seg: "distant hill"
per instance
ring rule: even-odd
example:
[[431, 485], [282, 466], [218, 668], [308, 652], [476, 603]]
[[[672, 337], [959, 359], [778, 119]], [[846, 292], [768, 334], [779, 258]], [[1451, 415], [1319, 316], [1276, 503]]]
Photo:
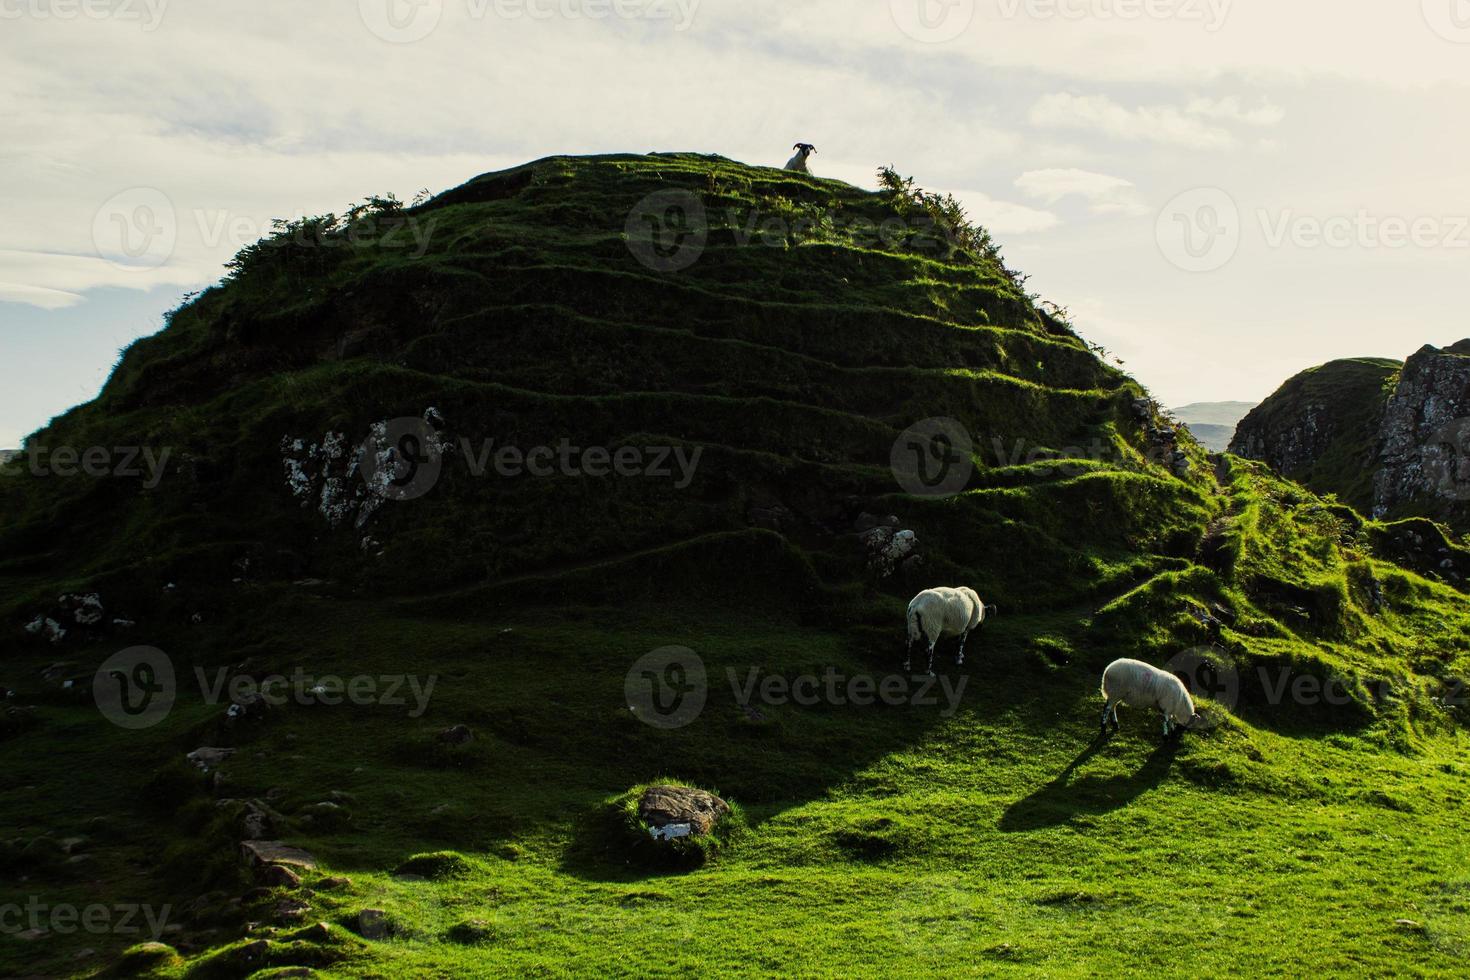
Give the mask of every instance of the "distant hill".
[[1222, 452], [1226, 450], [1240, 420], [1256, 407], [1256, 402], [1226, 401], [1222, 402], [1199, 402], [1172, 409], [1171, 413], [1180, 421], [1187, 425], [1191, 432], [1200, 443], [1213, 452]]
[[1446, 522], [1463, 531], [1470, 527], [1470, 476], [1463, 459], [1466, 434], [1470, 434], [1470, 339], [1442, 349], [1426, 345], [1404, 362], [1389, 359], [1361, 358], [1334, 361], [1295, 376], [1240, 423], [1230, 451], [1245, 457], [1265, 461], [1278, 471], [1320, 493], [1332, 493], [1360, 510], [1381, 518], [1428, 517]]
[[1234, 401], [1200, 402], [1173, 408], [1172, 413], [1176, 418], [1186, 422], [1234, 427], [1251, 411], [1257, 406], [1258, 402]]
[[1213, 452], [1225, 452], [1235, 432], [1235, 426], [1185, 422], [1188, 429], [1200, 443]]

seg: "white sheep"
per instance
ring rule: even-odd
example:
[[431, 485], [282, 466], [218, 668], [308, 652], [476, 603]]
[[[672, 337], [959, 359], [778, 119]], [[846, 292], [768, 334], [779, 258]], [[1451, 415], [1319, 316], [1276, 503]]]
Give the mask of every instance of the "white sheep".
[[1168, 738], [1177, 728], [1196, 728], [1204, 721], [1197, 712], [1188, 690], [1182, 681], [1172, 673], [1133, 659], [1118, 659], [1104, 670], [1100, 691], [1106, 700], [1102, 715], [1102, 732], [1106, 735], [1110, 720], [1114, 731], [1120, 728], [1117, 713], [1118, 704], [1125, 702], [1135, 707], [1157, 707], [1163, 715], [1163, 733]]
[[921, 636], [928, 639], [929, 666], [928, 671], [932, 677], [935, 646], [940, 639], [947, 636], [959, 636], [960, 640], [957, 658], [957, 665], [964, 665], [964, 645], [968, 635], [984, 621], [987, 615], [996, 613], [996, 606], [985, 606], [973, 589], [941, 587], [922, 591], [912, 599], [907, 609], [908, 641], [904, 670], [911, 670], [911, 653], [913, 645]]
[[812, 144], [804, 143], [798, 143], [793, 147], [797, 152], [785, 165], [786, 170], [810, 174], [808, 160], [809, 156], [815, 153], [816, 149]]

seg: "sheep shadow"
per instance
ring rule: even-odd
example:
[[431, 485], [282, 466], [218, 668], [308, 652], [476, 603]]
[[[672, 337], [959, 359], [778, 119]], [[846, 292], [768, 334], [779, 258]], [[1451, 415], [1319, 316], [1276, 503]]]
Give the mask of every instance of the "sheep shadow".
[[1080, 815], [1104, 813], [1126, 806], [1147, 790], [1158, 786], [1167, 775], [1180, 746], [1178, 740], [1166, 740], [1155, 748], [1138, 771], [1130, 775], [1105, 777], [1085, 776], [1073, 782], [1072, 775], [1110, 742], [1112, 736], [1099, 734], [1056, 778], [1008, 808], [999, 822], [1001, 832], [1021, 832], [1062, 825]]

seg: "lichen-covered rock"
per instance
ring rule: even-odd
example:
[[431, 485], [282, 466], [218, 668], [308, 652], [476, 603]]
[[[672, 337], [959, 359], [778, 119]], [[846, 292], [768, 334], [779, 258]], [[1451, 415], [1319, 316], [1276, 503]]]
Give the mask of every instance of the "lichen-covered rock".
[[879, 525], [862, 532], [858, 537], [868, 552], [868, 567], [882, 577], [888, 577], [909, 558], [916, 555], [919, 540], [913, 530], [898, 530], [895, 526]]
[[706, 791], [684, 786], [660, 785], [648, 787], [639, 801], [638, 816], [652, 828], [662, 828], [674, 825], [687, 824], [694, 835], [704, 835], [712, 832], [719, 820], [730, 813], [730, 806], [719, 797]]
[[71, 615], [73, 621], [80, 626], [95, 626], [102, 622], [105, 612], [100, 595], [93, 593], [87, 594], [68, 594], [60, 596], [57, 603], [65, 612]]
[[[282, 437], [280, 447], [284, 476], [288, 490], [304, 509], [314, 508], [330, 527], [337, 528], [351, 520], [354, 528], [361, 530], [389, 497], [388, 491], [396, 470], [397, 446], [393, 444], [388, 420], [370, 424], [367, 437], [357, 444], [349, 444], [345, 434], [333, 431], [325, 433], [319, 443], [288, 435]], [[442, 414], [431, 406], [423, 414], [424, 423], [434, 435], [436, 452], [443, 454], [452, 451], [452, 442], [443, 433], [445, 422]], [[370, 538], [363, 538], [363, 550], [368, 552]]]
[[58, 644], [64, 640], [67, 632], [57, 621], [39, 613], [24, 628], [27, 633], [44, 639], [53, 644]]
[[1464, 527], [1470, 514], [1470, 339], [1443, 350], [1427, 346], [1408, 359], [1395, 389], [1386, 406], [1379, 429], [1379, 464], [1374, 479], [1373, 516], [1388, 516], [1416, 511]]

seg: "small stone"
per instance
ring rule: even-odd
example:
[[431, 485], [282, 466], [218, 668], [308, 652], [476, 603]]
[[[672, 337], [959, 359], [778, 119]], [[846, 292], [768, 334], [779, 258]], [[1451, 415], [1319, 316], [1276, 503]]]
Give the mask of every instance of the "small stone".
[[330, 928], [326, 923], [318, 922], [306, 928], [295, 934], [294, 938], [304, 941], [320, 943], [328, 942], [333, 938]]
[[382, 938], [389, 934], [391, 927], [385, 910], [371, 908], [360, 911], [355, 918], [355, 931], [364, 938], [375, 939]]
[[186, 758], [203, 772], [210, 772], [235, 754], [236, 749], [232, 748], [208, 747], [202, 747], [187, 754]]
[[266, 885], [270, 887], [294, 889], [301, 885], [301, 879], [299, 875], [284, 865], [273, 864], [265, 866], [260, 875], [260, 880]]
[[254, 941], [238, 949], [237, 954], [242, 960], [252, 961], [264, 958], [270, 951], [271, 945], [269, 941], [263, 939]]
[[305, 902], [294, 898], [287, 898], [279, 901], [275, 907], [275, 914], [278, 920], [287, 923], [296, 923], [301, 921], [310, 910], [310, 906]]
[[260, 865], [279, 864], [308, 869], [315, 869], [317, 865], [316, 859], [307, 851], [287, 845], [278, 841], [251, 840], [242, 842], [241, 847], [242, 855], [248, 863]]
[[440, 742], [452, 745], [463, 745], [473, 741], [475, 736], [472, 730], [468, 726], [460, 724], [441, 731], [437, 737]]

